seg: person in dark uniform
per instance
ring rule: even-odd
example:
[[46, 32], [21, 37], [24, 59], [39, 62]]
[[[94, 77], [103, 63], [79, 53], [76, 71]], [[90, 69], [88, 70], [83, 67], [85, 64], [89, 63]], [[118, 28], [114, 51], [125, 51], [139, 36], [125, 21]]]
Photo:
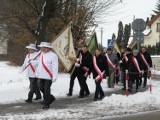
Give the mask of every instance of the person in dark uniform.
[[125, 48], [122, 48], [121, 51], [120, 55], [120, 59], [119, 64], [120, 62], [120, 67], [121, 75], [120, 76], [122, 77], [120, 77], [122, 84], [123, 82], [123, 86], [122, 90], [126, 90], [126, 78], [125, 80], [126, 72], [127, 67], [126, 69], [128, 60], [127, 54], [131, 54], [129, 53], [133, 51], [129, 48], [127, 48], [127, 49], [127, 53]]
[[[115, 84], [119, 85], [118, 84], [120, 76], [120, 67], [118, 65], [115, 72]], [[117, 56], [118, 60], [119, 62], [121, 58], [119, 57], [121, 57], [119, 52], [116, 51], [118, 50], [114, 48], [113, 51], [113, 53]]]
[[[143, 76], [141, 76], [145, 78], [144, 79], [143, 88], [145, 88], [147, 83], [147, 77], [151, 77], [149, 75], [150, 67], [152, 67], [152, 60], [150, 54], [147, 52], [145, 47], [142, 47], [141, 50], [140, 56], [142, 60], [142, 66], [143, 64], [142, 68], [144, 72]], [[142, 79], [140, 79], [140, 86], [142, 82]]]
[[[91, 68], [92, 60], [92, 56], [90, 52], [89, 53], [87, 45], [83, 45], [82, 48], [82, 52], [83, 50], [82, 54], [79, 55], [82, 56], [78, 58], [80, 58], [79, 62], [74, 65], [77, 66], [78, 66], [78, 74], [80, 78], [80, 83], [81, 89], [79, 95], [80, 93], [79, 98], [84, 98], [84, 96], [88, 96], [90, 93], [89, 88], [88, 90], [88, 86], [86, 82], [88, 74], [89, 69]], [[86, 92], [86, 94], [83, 93]]]
[[131, 55], [129, 64], [128, 65], [129, 79], [129, 91], [132, 92], [132, 87], [135, 80], [136, 80], [136, 92], [138, 92], [139, 82], [139, 77], [140, 77], [142, 73], [140, 64], [138, 63], [140, 63], [139, 59], [140, 61], [138, 54], [138, 50], [134, 50], [133, 53], [133, 55]]
[[104, 98], [104, 94], [103, 90], [101, 86], [101, 82], [104, 76], [109, 76], [109, 70], [108, 65], [106, 61], [106, 58], [103, 54], [102, 56], [102, 52], [101, 49], [97, 48], [95, 51], [95, 55], [92, 56], [92, 65], [90, 70], [89, 71], [89, 75], [92, 71], [93, 75], [93, 78], [95, 81], [96, 86], [95, 95], [93, 100], [95, 101], [100, 100]]
[[79, 52], [77, 48], [74, 48], [76, 53], [77, 60], [74, 64], [73, 68], [73, 72], [71, 74], [70, 78], [70, 82], [69, 86], [70, 84], [69, 89], [69, 93], [68, 91], [67, 96], [72, 96], [74, 83], [75, 78], [77, 77], [79, 84], [80, 86], [80, 78], [78, 74], [78, 66], [75, 66], [76, 62], [80, 61], [79, 60], [79, 55], [83, 53], [82, 52], [81, 49]]

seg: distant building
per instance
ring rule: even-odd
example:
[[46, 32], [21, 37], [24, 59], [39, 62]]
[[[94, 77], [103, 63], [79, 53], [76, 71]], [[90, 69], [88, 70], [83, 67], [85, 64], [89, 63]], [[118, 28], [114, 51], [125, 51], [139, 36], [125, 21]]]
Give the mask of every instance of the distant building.
[[[160, 42], [160, 13], [155, 16], [147, 23], [146, 28], [143, 32], [144, 34], [144, 44], [142, 45], [146, 46], [151, 45], [151, 46], [156, 45], [156, 43]], [[130, 38], [129, 42], [130, 41], [128, 46], [132, 48], [136, 43], [137, 42], [133, 41], [133, 37], [132, 34]]]

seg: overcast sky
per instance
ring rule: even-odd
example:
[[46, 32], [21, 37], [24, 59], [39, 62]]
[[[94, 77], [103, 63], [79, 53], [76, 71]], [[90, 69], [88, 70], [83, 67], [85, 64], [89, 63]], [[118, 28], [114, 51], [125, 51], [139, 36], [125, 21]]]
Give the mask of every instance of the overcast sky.
[[122, 21], [123, 25], [130, 23], [132, 23], [134, 14], [135, 16], [135, 18], [141, 18], [145, 20], [145, 22], [147, 17], [151, 17], [151, 14], [153, 14], [152, 10], [154, 10], [156, 5], [157, 0], [124, 0], [124, 2], [120, 5], [115, 8], [119, 10], [117, 10], [111, 15], [107, 15], [106, 19], [103, 19], [102, 21], [107, 23], [100, 24], [96, 30], [98, 36], [98, 40], [101, 40], [101, 31], [100, 29], [102, 26], [103, 30], [103, 46], [107, 46], [107, 39], [110, 39], [112, 35], [112, 33], [115, 33], [117, 36], [118, 29], [118, 25], [119, 21]]

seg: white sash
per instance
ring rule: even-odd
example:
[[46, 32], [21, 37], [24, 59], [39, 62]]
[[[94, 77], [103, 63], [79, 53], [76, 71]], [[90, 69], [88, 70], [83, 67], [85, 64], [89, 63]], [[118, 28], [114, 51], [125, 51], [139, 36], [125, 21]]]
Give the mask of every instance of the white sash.
[[141, 52], [140, 55], [142, 59], [142, 60], [148, 69], [149, 71], [149, 66], [145, 58], [144, 57], [144, 56]]
[[134, 57], [132, 57], [132, 60], [135, 66], [138, 71], [139, 75], [141, 72], [137, 59]]
[[103, 79], [103, 74], [104, 76], [105, 71], [101, 72], [101, 71], [97, 65], [96, 61], [96, 57], [94, 56], [92, 56], [92, 57], [94, 68], [96, 71], [98, 75], [98, 76], [94, 79], [99, 80]]
[[116, 69], [116, 65], [113, 65], [113, 64], [110, 60], [107, 53], [105, 54], [107, 58], [107, 62], [112, 69]]

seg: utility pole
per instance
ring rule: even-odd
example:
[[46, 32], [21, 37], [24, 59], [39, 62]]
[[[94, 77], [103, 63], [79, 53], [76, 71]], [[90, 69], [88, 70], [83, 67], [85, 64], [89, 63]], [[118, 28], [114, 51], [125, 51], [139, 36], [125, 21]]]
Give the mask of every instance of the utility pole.
[[103, 28], [101, 26], [101, 45], [102, 47], [103, 35]]

